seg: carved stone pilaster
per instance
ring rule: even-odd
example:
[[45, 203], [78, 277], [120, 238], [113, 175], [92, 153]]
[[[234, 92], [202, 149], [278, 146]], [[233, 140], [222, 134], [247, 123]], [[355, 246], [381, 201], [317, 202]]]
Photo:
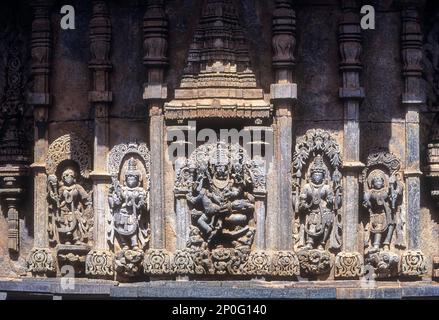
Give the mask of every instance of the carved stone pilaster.
[[421, 277], [427, 273], [427, 263], [426, 258], [423, 253], [419, 250], [410, 250], [402, 254], [400, 272], [402, 276], [418, 278]]
[[93, 250], [89, 252], [86, 258], [86, 274], [91, 276], [98, 277], [108, 277], [114, 275], [114, 256], [112, 252], [108, 251]]
[[51, 102], [50, 95], [51, 48], [51, 25], [50, 16], [53, 0], [34, 0], [31, 4], [34, 11], [34, 15], [32, 23], [31, 40], [31, 64], [32, 86], [31, 91], [28, 97], [28, 103], [34, 107], [34, 162], [31, 166], [34, 176], [34, 246], [36, 249], [30, 254], [28, 262], [30, 271], [36, 270], [40, 273], [49, 273], [53, 271], [55, 267], [55, 263], [48, 249], [49, 244], [48, 237], [47, 194], [46, 190], [47, 180], [47, 176], [45, 170], [46, 157], [48, 150], [48, 109]]
[[343, 138], [344, 174], [344, 180], [343, 187], [345, 191], [343, 213], [344, 227], [343, 240], [345, 252], [358, 252], [357, 243], [357, 227], [359, 219], [359, 188], [358, 179], [363, 165], [360, 161], [360, 142], [359, 109], [361, 100], [364, 98], [364, 90], [360, 82], [360, 74], [362, 70], [361, 54], [362, 52], [362, 39], [358, 1], [354, 0], [344, 0], [341, 2], [342, 14], [339, 24], [339, 31], [338, 36], [339, 42], [340, 62], [339, 67], [341, 75], [341, 86], [339, 90], [339, 96], [344, 104], [344, 131]]
[[[421, 84], [423, 52], [422, 44], [423, 36], [422, 34], [418, 7], [418, 2], [412, 1], [406, 1], [402, 9], [401, 17], [402, 21], [401, 38], [402, 74], [404, 81], [404, 90], [402, 98], [402, 103], [406, 109], [406, 135], [405, 139], [406, 143], [405, 148], [406, 159], [405, 164], [405, 171], [407, 191], [407, 218], [406, 216], [408, 235], [408, 249], [416, 251], [420, 250], [420, 237], [421, 233], [420, 224], [420, 178], [421, 174], [420, 167], [420, 148], [419, 125], [419, 107], [426, 102]], [[402, 264], [409, 266], [405, 261], [409, 257], [423, 256], [420, 253], [415, 255], [410, 254], [402, 259]], [[407, 273], [414, 273], [411, 271], [405, 271]], [[409, 270], [413, 269], [408, 267]]]
[[110, 182], [110, 177], [107, 170], [107, 165], [106, 161], [109, 150], [109, 121], [108, 116], [112, 101], [112, 94], [110, 80], [110, 73], [112, 66], [110, 55], [111, 51], [111, 35], [112, 29], [110, 13], [106, 1], [92, 1], [92, 17], [89, 24], [90, 36], [90, 53], [89, 68], [91, 71], [91, 82], [89, 94], [89, 100], [94, 110], [94, 124], [93, 171], [90, 175], [93, 181], [94, 223], [94, 249], [102, 251], [108, 250], [108, 246], [106, 241], [107, 227], [106, 219], [108, 209], [106, 193]]
[[164, 126], [163, 103], [167, 96], [167, 90], [165, 78], [165, 69], [168, 64], [167, 52], [168, 44], [167, 36], [168, 28], [168, 23], [165, 11], [165, 1], [161, 0], [148, 1], [143, 23], [144, 41], [144, 54], [143, 63], [147, 70], [147, 76], [144, 90], [143, 99], [147, 102], [150, 113], [149, 133], [152, 159], [151, 160], [151, 189], [150, 196], [151, 238], [151, 248], [163, 249], [165, 244], [164, 208], [163, 201], [164, 192], [163, 188], [164, 138]]
[[357, 279], [363, 275], [364, 269], [364, 265], [363, 258], [361, 254], [357, 252], [341, 252], [336, 256], [334, 265], [335, 271], [335, 278], [348, 279]]
[[[297, 86], [293, 81], [293, 69], [295, 65], [296, 29], [296, 16], [290, 1], [284, 0], [277, 0], [275, 9], [273, 13], [272, 28], [273, 33], [272, 38], [273, 58], [272, 63], [275, 75], [275, 82], [270, 87], [271, 99], [275, 107], [276, 123], [274, 127], [275, 131], [274, 156], [274, 164], [276, 176], [269, 175], [268, 179], [275, 179], [277, 192], [273, 191], [276, 196], [275, 208], [273, 213], [277, 215], [277, 232], [279, 232], [279, 236], [273, 235], [269, 235], [277, 240], [276, 248], [282, 250], [289, 250], [292, 246], [292, 238], [288, 235], [292, 234], [293, 227], [292, 206], [292, 188], [290, 172], [291, 170], [292, 139], [292, 122], [293, 102], [297, 97]], [[270, 197], [267, 201], [271, 202]]]
[[0, 200], [4, 206], [8, 225], [8, 249], [11, 254], [18, 254], [20, 249], [20, 237], [19, 204], [22, 199], [24, 192], [25, 177], [28, 173], [28, 168], [25, 166], [15, 166], [7, 165], [0, 167]]

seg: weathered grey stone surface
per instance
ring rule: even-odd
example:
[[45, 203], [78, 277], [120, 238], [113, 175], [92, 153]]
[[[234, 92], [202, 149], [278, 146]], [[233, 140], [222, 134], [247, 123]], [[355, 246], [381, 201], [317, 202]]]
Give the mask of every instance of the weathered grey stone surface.
[[[0, 300], [24, 295], [57, 299], [75, 296], [118, 298], [195, 298], [338, 299], [405, 299], [438, 297], [439, 215], [439, 88], [438, 4], [432, 0], [415, 2], [376, 1], [376, 30], [360, 30], [360, 1], [282, 0], [70, 1], [76, 10], [75, 30], [60, 29], [60, 4], [49, 0], [27, 1], [7, 1], [0, 3]], [[108, 199], [111, 181], [107, 166], [110, 149], [142, 141], [150, 152], [149, 183], [143, 196], [136, 195], [121, 204], [121, 219], [145, 218], [144, 234], [147, 240], [141, 250], [133, 243], [123, 250], [118, 247]], [[273, 149], [263, 171], [254, 148], [233, 166], [221, 168], [225, 147], [198, 163], [197, 172], [186, 162], [196, 149], [208, 144], [192, 139], [205, 128], [217, 133], [231, 128], [245, 131], [255, 138], [255, 131], [268, 129], [252, 142], [240, 142], [242, 148], [260, 147]], [[395, 172], [385, 172], [382, 189], [375, 187], [375, 202], [365, 205], [369, 177], [384, 169], [377, 164], [367, 165], [368, 157], [378, 152], [394, 155], [399, 165]], [[58, 150], [50, 160], [50, 145], [73, 133], [89, 151], [89, 175], [81, 174], [81, 160], [66, 150]], [[189, 126], [195, 120], [197, 126], [185, 131], [179, 142], [186, 147], [177, 165], [167, 151], [166, 132]], [[56, 226], [71, 224], [88, 246], [78, 251], [76, 240], [63, 240], [61, 253], [57, 251]], [[89, 271], [77, 273], [75, 290], [65, 292], [61, 285], [66, 260]], [[320, 145], [319, 137], [304, 148], [299, 142], [317, 130], [331, 141], [331, 149]], [[60, 175], [67, 165], [78, 171], [73, 191]], [[184, 189], [176, 191], [176, 178], [182, 167], [187, 169]], [[77, 203], [75, 192], [83, 189], [90, 193], [90, 204]], [[310, 149], [297, 173], [296, 155]], [[124, 186], [123, 167], [110, 174]], [[316, 171], [324, 172], [324, 182], [311, 178]], [[383, 278], [370, 284], [371, 271]], [[50, 194], [50, 182], [58, 183], [55, 194]], [[384, 241], [389, 225], [393, 237]], [[377, 220], [384, 230], [369, 225]], [[313, 167], [320, 154], [323, 163]], [[123, 152], [119, 163], [128, 163]], [[137, 220], [121, 223], [137, 226]], [[214, 19], [222, 22], [212, 29]], [[72, 195], [74, 206], [66, 205]], [[82, 228], [87, 220], [92, 228]]]

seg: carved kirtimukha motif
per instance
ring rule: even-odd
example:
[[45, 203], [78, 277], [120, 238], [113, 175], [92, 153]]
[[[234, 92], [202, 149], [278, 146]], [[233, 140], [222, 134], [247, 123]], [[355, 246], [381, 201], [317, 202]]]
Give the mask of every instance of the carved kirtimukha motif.
[[390, 251], [392, 243], [400, 247], [404, 247], [404, 223], [401, 209], [404, 186], [399, 177], [400, 164], [400, 160], [390, 153], [383, 152], [379, 152], [370, 155], [362, 175], [364, 192], [363, 197], [363, 206], [368, 210], [368, 222], [366, 226], [365, 249], [365, 260], [366, 264], [372, 265], [376, 271], [377, 277], [385, 277], [396, 276], [398, 269], [399, 257]]
[[115, 258], [116, 271], [122, 275], [133, 276], [140, 272], [145, 250], [149, 242], [150, 236], [150, 232], [148, 220], [149, 200], [149, 152], [144, 144], [130, 143], [132, 144], [125, 144], [114, 147], [110, 154], [109, 170], [112, 175], [112, 184], [109, 191], [109, 199], [110, 215], [108, 218], [109, 229], [108, 240], [116, 253]]
[[340, 168], [342, 163], [338, 144], [328, 132], [321, 130], [309, 130], [304, 137], [298, 140], [293, 162], [293, 200], [296, 217], [296, 247], [299, 252], [299, 259], [301, 263], [302, 271], [310, 275], [315, 275], [329, 272], [330, 266], [330, 253], [326, 250], [338, 250], [341, 245], [341, 232], [342, 228], [339, 210], [341, 205], [342, 193]]

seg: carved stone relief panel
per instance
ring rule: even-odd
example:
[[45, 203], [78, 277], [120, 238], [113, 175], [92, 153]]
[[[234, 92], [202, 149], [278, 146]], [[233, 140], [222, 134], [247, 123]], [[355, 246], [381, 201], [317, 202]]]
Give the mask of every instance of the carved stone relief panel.
[[259, 250], [254, 243], [258, 211], [266, 207], [260, 204], [265, 201], [266, 188], [265, 165], [260, 159], [251, 159], [245, 150], [238, 144], [231, 144], [223, 142], [202, 144], [177, 168], [175, 184], [176, 210], [179, 217], [187, 215], [190, 220], [190, 226], [184, 231], [188, 234], [186, 248], [180, 248], [172, 253], [165, 250], [149, 250], [145, 253], [144, 272], [149, 275], [234, 275], [263, 276], [295, 276], [298, 272], [298, 257], [291, 251], [269, 251]]
[[295, 213], [295, 249], [297, 250], [302, 274], [309, 276], [314, 276], [329, 273], [331, 266], [331, 258], [330, 251], [337, 251], [341, 248], [342, 224], [340, 207], [342, 203], [342, 177], [340, 170], [342, 163], [341, 156], [338, 144], [329, 132], [319, 129], [306, 131], [304, 136], [297, 141], [293, 161], [293, 205]]
[[56, 247], [57, 257], [61, 266], [65, 263], [76, 266], [76, 272], [81, 273], [85, 262], [85, 257], [92, 245], [93, 215], [93, 208], [92, 185], [89, 179], [89, 174], [91, 167], [91, 158], [88, 145], [74, 134], [70, 134], [59, 137], [49, 147], [46, 161], [47, 165], [48, 226], [49, 240], [51, 246]]
[[375, 271], [376, 276], [380, 278], [396, 276], [398, 272], [399, 255], [391, 251], [391, 245], [401, 248], [405, 248], [405, 222], [401, 207], [403, 199], [404, 185], [401, 179], [399, 171], [401, 166], [400, 161], [395, 155], [385, 152], [378, 152], [368, 156], [366, 167], [362, 173], [363, 187], [363, 205], [367, 211], [368, 217], [368, 221], [365, 227], [365, 264], [372, 266]]
[[111, 151], [109, 155], [108, 168], [112, 178], [112, 184], [109, 190], [108, 199], [109, 207], [107, 240], [115, 253], [115, 268], [119, 275], [126, 276], [135, 276], [140, 274], [145, 250], [148, 246], [150, 238], [149, 212], [149, 200], [150, 178], [149, 168], [150, 164], [150, 153], [145, 143], [128, 143], [116, 145]]

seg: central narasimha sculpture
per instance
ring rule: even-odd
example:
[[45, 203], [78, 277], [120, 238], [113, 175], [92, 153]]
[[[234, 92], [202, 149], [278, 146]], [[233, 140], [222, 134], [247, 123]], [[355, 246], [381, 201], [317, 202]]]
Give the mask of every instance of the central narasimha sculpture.
[[200, 162], [199, 169], [193, 172], [195, 177], [193, 186], [187, 196], [189, 203], [192, 208], [191, 212], [193, 225], [189, 242], [189, 246], [194, 246], [194, 235], [201, 237], [199, 245], [212, 249], [220, 247], [229, 248], [239, 248], [243, 247], [250, 248], [254, 237], [254, 228], [248, 224], [253, 218], [255, 199], [252, 193], [252, 184], [249, 163], [245, 163], [243, 150], [235, 146], [229, 146], [223, 143], [219, 143], [215, 146], [211, 147], [210, 158]]

